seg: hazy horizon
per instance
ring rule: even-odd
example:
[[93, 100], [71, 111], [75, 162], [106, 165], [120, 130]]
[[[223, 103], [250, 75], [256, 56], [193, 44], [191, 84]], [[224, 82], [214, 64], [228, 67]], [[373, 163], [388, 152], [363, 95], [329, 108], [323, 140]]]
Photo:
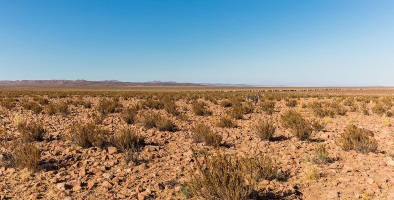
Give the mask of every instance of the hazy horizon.
[[82, 79], [94, 81], [117, 80], [126, 82], [169, 81], [195, 83], [208, 83], [299, 86], [394, 86], [394, 38], [394, 2], [389, 0], [377, 1], [358, 0], [340, 1], [285, 0], [277, 1], [234, 1], [183, 1], [179, 0], [161, 1], [82, 1], [17, 0], [13, 1], [0, 1], [0, 80], [73, 80]]

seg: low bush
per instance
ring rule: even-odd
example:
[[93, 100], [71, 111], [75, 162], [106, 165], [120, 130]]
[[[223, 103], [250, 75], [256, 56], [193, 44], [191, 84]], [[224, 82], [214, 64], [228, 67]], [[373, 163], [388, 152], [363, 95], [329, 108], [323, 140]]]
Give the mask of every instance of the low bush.
[[237, 126], [235, 122], [229, 117], [223, 116], [225, 117], [221, 117], [218, 122], [217, 125], [218, 127], [227, 128], [233, 128]]
[[249, 199], [252, 192], [255, 189], [258, 182], [264, 179], [271, 180], [277, 178], [279, 166], [276, 161], [269, 157], [261, 155], [250, 158], [238, 157], [224, 154], [219, 152], [217, 155], [212, 155], [206, 152], [203, 152], [201, 157], [198, 157], [198, 155], [194, 154], [194, 160], [196, 160], [197, 168], [197, 172], [192, 173], [192, 178], [187, 187], [191, 195], [202, 199], [213, 200], [221, 199], [226, 200], [231, 200], [235, 199], [240, 200], [244, 200]]
[[203, 124], [199, 124], [194, 127], [193, 127], [192, 131], [194, 132], [193, 138], [196, 143], [205, 142], [206, 144], [207, 145], [216, 147], [220, 147], [219, 146], [222, 140], [222, 136], [219, 134], [217, 134], [213, 133], [209, 127]]
[[84, 148], [95, 147], [100, 147], [100, 148], [104, 146], [106, 142], [106, 135], [108, 135], [108, 131], [103, 129], [92, 123], [89, 123], [85, 124], [79, 124], [74, 127], [71, 129], [69, 137], [71, 141], [75, 144]]
[[195, 101], [192, 105], [192, 111], [193, 111], [195, 115], [200, 116], [207, 116], [212, 115], [212, 111], [207, 108], [207, 104], [205, 102], [199, 101]]
[[121, 129], [118, 133], [113, 136], [112, 141], [113, 145], [118, 149], [124, 152], [128, 151], [129, 150], [134, 151], [132, 152], [138, 151], [145, 146], [145, 138], [139, 134], [136, 130], [128, 128], [123, 128], [125, 129]]
[[40, 156], [40, 151], [37, 147], [30, 143], [26, 143], [28, 144], [23, 144], [15, 148], [13, 154], [14, 164], [15, 162], [16, 167], [21, 168], [21, 169], [26, 168], [29, 170], [34, 172], [38, 170], [39, 166]]
[[312, 133], [312, 128], [310, 122], [309, 122], [305, 119], [304, 119], [302, 115], [296, 111], [292, 110], [287, 110], [282, 116], [281, 114], [281, 119], [283, 127], [286, 128], [291, 129], [291, 130], [295, 137], [296, 137], [300, 140], [305, 140], [309, 139]]
[[340, 135], [339, 141], [338, 141], [343, 150], [347, 151], [350, 150], [354, 150], [362, 153], [375, 152], [377, 151], [378, 144], [377, 140], [372, 137], [371, 136], [372, 132], [365, 129], [363, 129], [359, 128], [354, 125], [350, 125], [345, 128], [345, 130]]
[[275, 109], [275, 102], [273, 101], [265, 101], [261, 103], [261, 107], [264, 112], [269, 115], [272, 115], [274, 113]]
[[43, 125], [35, 122], [33, 122], [21, 128], [22, 138], [23, 140], [27, 142], [38, 141], [42, 141], [45, 133], [45, 129], [44, 129]]
[[271, 120], [259, 120], [255, 125], [254, 123], [253, 129], [254, 133], [262, 140], [270, 140], [274, 134], [276, 129], [276, 128]]
[[122, 107], [123, 106], [119, 103], [119, 99], [115, 98], [111, 99], [103, 99], [99, 101], [99, 103], [98, 108], [102, 115], [107, 115], [111, 113], [115, 113], [120, 111]]

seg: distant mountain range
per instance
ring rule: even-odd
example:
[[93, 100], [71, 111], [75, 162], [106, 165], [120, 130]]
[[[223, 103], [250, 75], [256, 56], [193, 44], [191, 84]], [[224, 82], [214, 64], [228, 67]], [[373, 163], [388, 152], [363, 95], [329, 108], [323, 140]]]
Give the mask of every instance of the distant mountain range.
[[0, 86], [4, 86], [27, 87], [47, 87], [45, 86], [52, 87], [119, 87], [142, 86], [204, 86], [204, 84], [184, 83], [179, 83], [170, 81], [168, 82], [157, 81], [141, 82], [125, 82], [114, 80], [98, 81], [76, 80], [20, 80], [10, 81], [4, 80], [0, 82]]

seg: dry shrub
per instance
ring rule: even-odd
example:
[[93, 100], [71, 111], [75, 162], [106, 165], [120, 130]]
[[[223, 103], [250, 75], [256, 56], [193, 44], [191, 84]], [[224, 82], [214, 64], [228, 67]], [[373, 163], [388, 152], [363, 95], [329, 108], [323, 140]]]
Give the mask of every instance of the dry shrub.
[[313, 111], [316, 116], [320, 117], [324, 117], [328, 116], [331, 117], [335, 117], [335, 115], [346, 115], [347, 109], [346, 111], [345, 107], [337, 102], [331, 102], [333, 103], [327, 102], [320, 102], [314, 101], [316, 102], [313, 102], [309, 105], [310, 107]]
[[218, 122], [217, 125], [218, 127], [227, 128], [232, 128], [236, 127], [236, 123], [229, 117], [226, 116], [222, 117], [221, 117]]
[[261, 103], [261, 107], [264, 112], [269, 115], [272, 115], [274, 113], [275, 107], [275, 102], [273, 101], [265, 101]]
[[295, 137], [296, 137], [300, 140], [305, 140], [309, 139], [312, 133], [312, 128], [310, 122], [307, 121], [301, 114], [294, 110], [287, 110], [282, 116], [281, 114], [281, 119], [283, 127], [286, 128], [291, 129]]
[[244, 103], [243, 108], [243, 112], [244, 114], [248, 114], [253, 113], [253, 112], [255, 108], [255, 104], [253, 102], [249, 101], [248, 101]]
[[219, 146], [222, 140], [222, 136], [219, 134], [217, 134], [213, 133], [209, 127], [203, 124], [199, 124], [195, 126], [192, 131], [194, 132], [193, 138], [196, 143], [205, 142], [206, 144], [207, 145], [216, 147], [220, 147]]
[[26, 143], [28, 144], [22, 144], [22, 145], [15, 148], [14, 151], [13, 156], [16, 167], [21, 168], [21, 169], [26, 168], [32, 171], [37, 171], [39, 167], [40, 155], [40, 151], [37, 147], [30, 143]]
[[285, 105], [292, 108], [297, 106], [298, 102], [296, 100], [292, 99], [288, 101], [287, 101]]
[[254, 133], [262, 140], [270, 140], [275, 132], [276, 128], [271, 120], [259, 120], [255, 125], [254, 123], [253, 129]]
[[49, 103], [45, 108], [45, 113], [50, 114], [48, 115], [53, 115], [57, 113], [60, 113], [66, 115], [69, 113], [68, 106], [69, 105], [65, 102], [61, 102], [57, 103]]
[[33, 100], [37, 102], [42, 105], [47, 105], [49, 102], [50, 101], [46, 98], [40, 96], [37, 96], [33, 97]]
[[25, 118], [21, 115], [18, 114], [14, 116], [13, 119], [13, 124], [14, 128], [15, 128], [21, 131], [27, 126], [26, 118]]
[[309, 180], [318, 180], [320, 177], [320, 173], [317, 167], [313, 165], [310, 164], [306, 166], [305, 175], [306, 173], [306, 178]]
[[71, 129], [69, 137], [71, 141], [75, 144], [84, 148], [95, 147], [103, 147], [105, 143], [105, 137], [108, 133], [109, 132], [105, 130], [92, 123], [83, 124], [83, 125], [79, 124], [77, 125]]
[[212, 111], [207, 108], [207, 104], [205, 102], [199, 101], [195, 101], [192, 105], [192, 111], [193, 111], [195, 115], [200, 116], [207, 116], [212, 115]]
[[137, 112], [138, 114], [139, 107], [135, 106], [135, 107], [128, 108], [123, 110], [122, 113], [122, 117], [124, 121], [128, 124], [134, 124], [136, 116]]
[[125, 129], [121, 129], [118, 133], [113, 136], [112, 141], [113, 145], [118, 149], [124, 152], [128, 151], [129, 150], [133, 152], [140, 151], [140, 149], [144, 147], [145, 145], [145, 138], [139, 134], [136, 130], [128, 128], [123, 128]]
[[356, 127], [355, 125], [348, 125], [345, 129], [343, 133], [340, 134], [339, 143], [340, 146], [346, 151], [350, 150], [354, 150], [362, 153], [375, 152], [377, 151], [378, 144], [377, 140], [370, 136], [374, 134], [370, 131]]
[[242, 106], [234, 106], [227, 114], [231, 117], [235, 119], [243, 119], [243, 117], [244, 111]]
[[42, 141], [45, 133], [46, 132], [42, 124], [36, 123], [37, 122], [33, 122], [21, 128], [22, 138], [23, 140], [28, 142], [35, 141]]
[[162, 101], [149, 99], [147, 100], [146, 100], [140, 103], [141, 107], [143, 107], [153, 109], [163, 109], [164, 107], [164, 103]]
[[168, 131], [173, 132], [177, 131], [177, 128], [173, 121], [169, 119], [167, 119], [163, 117], [159, 114], [154, 112], [146, 112], [139, 115], [138, 120], [142, 126], [149, 129], [152, 128], [156, 128], [160, 130], [161, 131]]
[[333, 160], [329, 157], [329, 155], [327, 151], [326, 145], [324, 143], [320, 143], [315, 146], [314, 152], [315, 156], [313, 161], [316, 163], [329, 163]]
[[314, 131], [319, 132], [324, 130], [326, 126], [327, 125], [322, 122], [315, 119], [311, 121], [311, 125]]
[[170, 101], [166, 101], [164, 104], [164, 108], [166, 112], [174, 116], [179, 116], [180, 114], [180, 113], [177, 109], [177, 107], [175, 103], [176, 102]]
[[390, 107], [385, 104], [381, 102], [377, 103], [373, 108], [372, 106], [372, 111], [377, 114], [380, 115], [382, 115], [388, 112], [390, 108]]
[[15, 107], [15, 99], [11, 98], [4, 98], [0, 101], [0, 105], [5, 108], [10, 110], [11, 109]]
[[234, 104], [230, 101], [231, 100], [226, 99], [221, 101], [220, 105], [225, 108], [230, 107]]
[[272, 158], [266, 156], [260, 155], [250, 158], [246, 158], [227, 155], [219, 152], [217, 155], [212, 155], [206, 152], [203, 152], [200, 158], [194, 153], [194, 160], [196, 160], [197, 168], [197, 173], [193, 173], [192, 178], [188, 185], [191, 194], [200, 198], [210, 200], [216, 200], [220, 199], [225, 200], [231, 200], [235, 199], [240, 200], [245, 200], [249, 198], [252, 192], [256, 187], [257, 183], [263, 179], [271, 180], [277, 178], [279, 166]]
[[25, 101], [21, 103], [22, 107], [27, 110], [31, 110], [32, 111], [36, 114], [40, 113], [43, 109], [42, 108], [39, 104], [35, 102]]
[[111, 99], [103, 99], [99, 101], [98, 109], [102, 113], [100, 114], [107, 115], [111, 113], [115, 113], [121, 110], [122, 106], [119, 102], [119, 100], [118, 98], [115, 98]]

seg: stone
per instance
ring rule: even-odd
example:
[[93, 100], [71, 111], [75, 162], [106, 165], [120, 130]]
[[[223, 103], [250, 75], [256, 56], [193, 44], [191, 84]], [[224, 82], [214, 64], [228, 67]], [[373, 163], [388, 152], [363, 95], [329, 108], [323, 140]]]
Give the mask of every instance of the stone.
[[65, 190], [65, 183], [64, 182], [62, 183], [58, 183], [56, 186], [58, 190], [63, 191]]
[[117, 153], [117, 149], [114, 147], [108, 147], [107, 149], [109, 154], [113, 154]]
[[327, 195], [327, 199], [337, 199], [339, 196], [339, 192], [335, 190], [332, 190], [328, 192]]

